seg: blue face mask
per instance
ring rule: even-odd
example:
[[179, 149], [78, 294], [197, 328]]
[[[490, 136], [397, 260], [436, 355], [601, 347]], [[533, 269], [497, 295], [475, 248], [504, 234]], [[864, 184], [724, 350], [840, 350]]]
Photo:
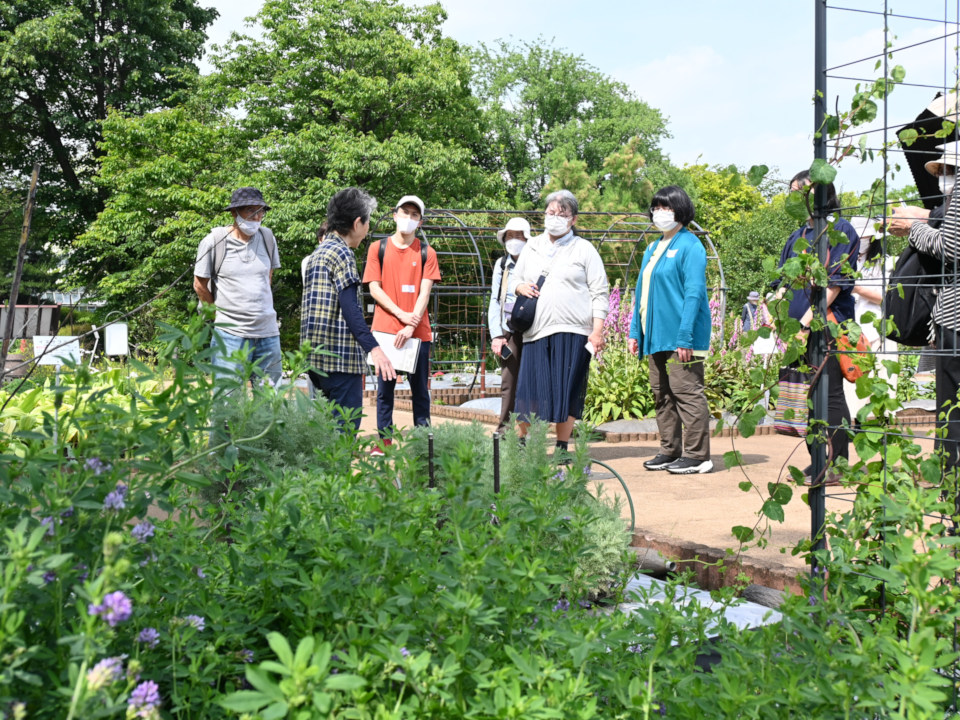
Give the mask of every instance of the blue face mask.
[[238, 217], [237, 220], [237, 224], [240, 230], [246, 235], [251, 236], [255, 235], [261, 226], [261, 221], [248, 220]]

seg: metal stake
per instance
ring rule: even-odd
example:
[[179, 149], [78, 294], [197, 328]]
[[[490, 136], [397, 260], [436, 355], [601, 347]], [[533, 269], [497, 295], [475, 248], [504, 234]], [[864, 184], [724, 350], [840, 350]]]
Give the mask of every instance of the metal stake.
[[429, 474], [428, 487], [431, 489], [435, 488], [434, 461], [434, 437], [433, 433], [428, 433], [428, 462]]
[[500, 432], [495, 432], [493, 436], [493, 446], [494, 452], [493, 459], [494, 481], [494, 493], [499, 495], [500, 489]]

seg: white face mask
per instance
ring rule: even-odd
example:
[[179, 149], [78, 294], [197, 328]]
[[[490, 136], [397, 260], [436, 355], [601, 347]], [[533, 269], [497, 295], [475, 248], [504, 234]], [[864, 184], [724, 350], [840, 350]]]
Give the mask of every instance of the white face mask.
[[505, 243], [505, 248], [508, 254], [515, 257], [518, 256], [523, 249], [526, 243], [526, 240], [516, 239], [508, 239]]
[[675, 220], [674, 211], [666, 209], [653, 210], [652, 217], [652, 222], [660, 231], [665, 232], [669, 231], [675, 228], [678, 224]]
[[415, 232], [420, 222], [418, 219], [411, 218], [399, 217], [396, 220], [396, 226], [398, 231], [402, 234], [410, 234]]
[[560, 237], [566, 234], [570, 226], [570, 219], [554, 215], [545, 215], [545, 220], [544, 224], [546, 232], [553, 237]]
[[255, 235], [261, 226], [261, 221], [246, 220], [238, 216], [236, 220], [239, 228], [245, 235], [251, 236]]
[[956, 175], [946, 175], [938, 177], [940, 190], [943, 195], [948, 195], [952, 192], [956, 179]]

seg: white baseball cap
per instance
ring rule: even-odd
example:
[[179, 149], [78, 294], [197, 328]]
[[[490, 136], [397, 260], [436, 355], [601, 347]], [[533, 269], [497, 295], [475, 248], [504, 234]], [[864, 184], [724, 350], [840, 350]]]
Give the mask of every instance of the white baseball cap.
[[421, 215], [422, 217], [425, 213], [425, 206], [422, 200], [418, 197], [414, 195], [407, 195], [400, 199], [395, 206], [395, 210], [406, 204], [414, 204], [419, 207]]
[[877, 236], [877, 231], [875, 227], [877, 220], [871, 217], [857, 216], [849, 218], [849, 221], [861, 239]]
[[497, 238], [499, 242], [504, 243], [504, 236], [509, 230], [521, 231], [528, 242], [531, 238], [531, 227], [528, 221], [521, 217], [514, 217], [509, 220], [503, 229], [499, 230], [497, 233]]

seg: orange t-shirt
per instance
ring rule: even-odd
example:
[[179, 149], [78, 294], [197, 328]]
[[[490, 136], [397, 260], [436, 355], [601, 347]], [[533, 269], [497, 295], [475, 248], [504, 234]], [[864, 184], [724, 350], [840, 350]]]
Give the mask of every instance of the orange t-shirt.
[[[428, 246], [426, 266], [421, 273], [421, 248], [419, 239], [415, 239], [411, 245], [403, 249], [398, 248], [390, 239], [380, 240], [386, 244], [383, 272], [379, 264], [379, 242], [369, 245], [362, 283], [380, 282], [385, 293], [403, 312], [412, 312], [415, 308], [422, 279], [440, 281], [440, 275], [436, 252]], [[402, 322], [377, 304], [371, 330], [396, 334], [405, 326]], [[427, 342], [433, 340], [427, 311], [414, 331], [412, 336]]]

